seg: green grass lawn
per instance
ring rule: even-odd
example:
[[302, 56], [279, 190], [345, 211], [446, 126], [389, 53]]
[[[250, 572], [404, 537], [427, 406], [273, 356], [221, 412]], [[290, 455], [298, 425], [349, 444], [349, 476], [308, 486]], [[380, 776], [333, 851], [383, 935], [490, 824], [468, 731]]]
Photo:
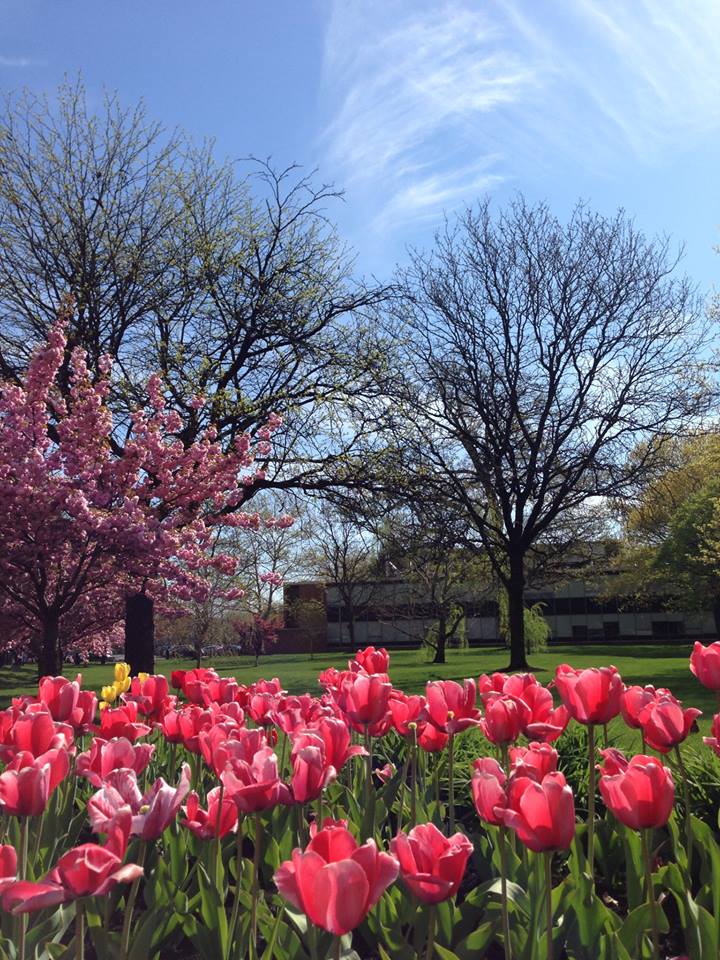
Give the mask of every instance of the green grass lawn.
[[[703, 710], [702, 727], [707, 727], [717, 707], [713, 693], [700, 685], [689, 671], [688, 660], [691, 644], [673, 646], [650, 645], [555, 647], [546, 653], [530, 657], [532, 667], [541, 682], [546, 683], [553, 678], [555, 667], [565, 661], [578, 668], [615, 664], [628, 684], [651, 684], [667, 687], [688, 706], [696, 706]], [[507, 664], [508, 654], [504, 648], [450, 651], [445, 665], [428, 664], [418, 650], [391, 651], [391, 675], [394, 685], [408, 692], [422, 692], [427, 680], [449, 678], [458, 680], [498, 669]], [[261, 677], [278, 676], [291, 693], [318, 692], [317, 674], [328, 666], [344, 667], [347, 654], [336, 652], [318, 654], [312, 659], [306, 654], [283, 654], [263, 656], [257, 669], [251, 657], [230, 657], [207, 661], [222, 675], [234, 675], [240, 682], [248, 683]], [[7, 704], [12, 696], [35, 691], [35, 666], [0, 668], [0, 703]], [[112, 664], [104, 665], [92, 664], [81, 669], [67, 664], [64, 674], [71, 677], [81, 670], [84, 686], [98, 689], [112, 680]], [[194, 666], [193, 662], [157, 658], [156, 670], [169, 676], [172, 670]]]

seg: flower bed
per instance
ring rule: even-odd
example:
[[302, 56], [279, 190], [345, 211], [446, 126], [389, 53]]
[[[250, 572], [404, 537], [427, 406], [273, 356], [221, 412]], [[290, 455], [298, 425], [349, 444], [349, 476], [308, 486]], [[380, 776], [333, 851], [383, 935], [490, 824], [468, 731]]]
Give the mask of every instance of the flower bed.
[[[477, 680], [428, 682], [425, 696], [406, 695], [392, 686], [387, 652], [370, 648], [358, 653], [345, 670], [328, 669], [319, 676], [321, 695], [287, 696], [278, 678], [245, 686], [206, 669], [174, 673], [171, 684], [162, 676], [129, 677], [122, 664], [98, 701], [78, 680], [44, 677], [35, 698], [20, 698], [0, 714], [0, 807], [3, 835], [0, 850], [1, 952], [7, 958], [111, 957], [127, 960], [153, 958], [416, 958], [636, 958], [686, 955], [693, 960], [717, 960], [720, 928], [720, 851], [712, 824], [694, 815], [681, 747], [699, 715], [663, 689], [626, 687], [613, 666], [576, 671], [562, 664], [548, 688], [529, 675], [484, 675]], [[580, 728], [586, 732], [587, 803], [579, 803], [564, 772]], [[720, 690], [720, 643], [694, 649], [690, 666], [702, 684]], [[639, 754], [629, 757], [605, 743], [607, 724], [619, 714], [637, 733]], [[720, 753], [720, 714], [706, 743]]]

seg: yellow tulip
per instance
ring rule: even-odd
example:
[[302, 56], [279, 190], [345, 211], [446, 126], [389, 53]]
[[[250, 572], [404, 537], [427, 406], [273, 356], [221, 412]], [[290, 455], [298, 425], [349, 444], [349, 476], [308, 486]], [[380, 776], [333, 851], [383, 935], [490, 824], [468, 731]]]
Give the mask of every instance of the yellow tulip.
[[149, 674], [145, 672], [141, 672], [137, 675], [140, 682], [143, 683], [149, 678], [150, 674]]
[[129, 679], [130, 675], [130, 668], [128, 664], [124, 662], [119, 662], [115, 664], [114, 669], [115, 681], [121, 682]]
[[118, 695], [118, 692], [114, 684], [112, 685], [102, 687], [101, 693], [102, 699], [108, 703], [111, 703], [115, 701]]
[[99, 708], [101, 711], [107, 708], [108, 708], [109, 704], [103, 700], [102, 699], [99, 703]]

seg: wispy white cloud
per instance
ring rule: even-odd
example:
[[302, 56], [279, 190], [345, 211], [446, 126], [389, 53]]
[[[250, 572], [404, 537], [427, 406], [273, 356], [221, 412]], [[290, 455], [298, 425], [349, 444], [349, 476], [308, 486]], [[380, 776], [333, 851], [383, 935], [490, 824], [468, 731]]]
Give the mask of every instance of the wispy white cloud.
[[[501, 175], [490, 168], [495, 160], [492, 150], [475, 151], [482, 117], [515, 102], [534, 81], [533, 74], [519, 58], [501, 52], [499, 31], [486, 15], [464, 7], [434, 4], [423, 9], [405, 4], [337, 5], [329, 27], [325, 52], [324, 75], [326, 89], [332, 91], [333, 118], [325, 133], [329, 161], [349, 187], [359, 183], [381, 184], [387, 203], [381, 220], [422, 217], [453, 200], [471, 184], [478, 186], [496, 181]], [[367, 22], [374, 22], [374, 30], [368, 31]]]
[[0, 68], [23, 68], [31, 66], [32, 61], [28, 58], [22, 57], [11, 57], [0, 55]]
[[473, 0], [449, 0], [443, 5], [425, 0], [335, 0], [326, 32], [323, 67], [323, 89], [330, 120], [322, 138], [327, 161], [339, 181], [367, 199], [372, 219], [378, 228], [431, 217], [503, 182], [525, 178], [529, 169], [545, 164], [582, 163], [601, 170], [629, 152], [640, 162], [652, 163], [670, 147], [685, 146], [720, 129], [720, 60], [716, 48], [720, 29], [720, 4], [715, 0], [574, 0], [490, 0], [481, 7]]

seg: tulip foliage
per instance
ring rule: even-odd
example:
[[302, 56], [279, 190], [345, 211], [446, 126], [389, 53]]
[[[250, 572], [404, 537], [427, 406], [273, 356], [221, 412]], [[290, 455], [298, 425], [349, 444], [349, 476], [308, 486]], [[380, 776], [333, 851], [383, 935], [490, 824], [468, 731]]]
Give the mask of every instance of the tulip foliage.
[[[35, 697], [18, 698], [0, 714], [0, 959], [15, 960], [70, 957], [142, 960], [172, 957], [271, 960], [472, 958], [648, 960], [684, 956], [693, 960], [716, 960], [720, 953], [720, 850], [714, 825], [692, 814], [683, 756], [698, 710], [683, 707], [668, 689], [626, 686], [613, 666], [577, 671], [563, 664], [547, 687], [530, 674], [428, 682], [425, 695], [408, 695], [393, 686], [388, 652], [369, 648], [356, 654], [346, 670], [325, 670], [316, 692], [290, 696], [277, 678], [244, 685], [209, 668], [130, 678], [121, 664], [101, 700], [77, 678], [43, 677]], [[690, 666], [700, 682], [720, 692], [720, 643], [694, 649]], [[627, 725], [623, 743], [638, 741], [636, 753], [607, 744], [606, 724]], [[711, 760], [720, 739], [720, 713], [703, 749]], [[578, 743], [588, 748], [586, 773], [579, 775]]]

